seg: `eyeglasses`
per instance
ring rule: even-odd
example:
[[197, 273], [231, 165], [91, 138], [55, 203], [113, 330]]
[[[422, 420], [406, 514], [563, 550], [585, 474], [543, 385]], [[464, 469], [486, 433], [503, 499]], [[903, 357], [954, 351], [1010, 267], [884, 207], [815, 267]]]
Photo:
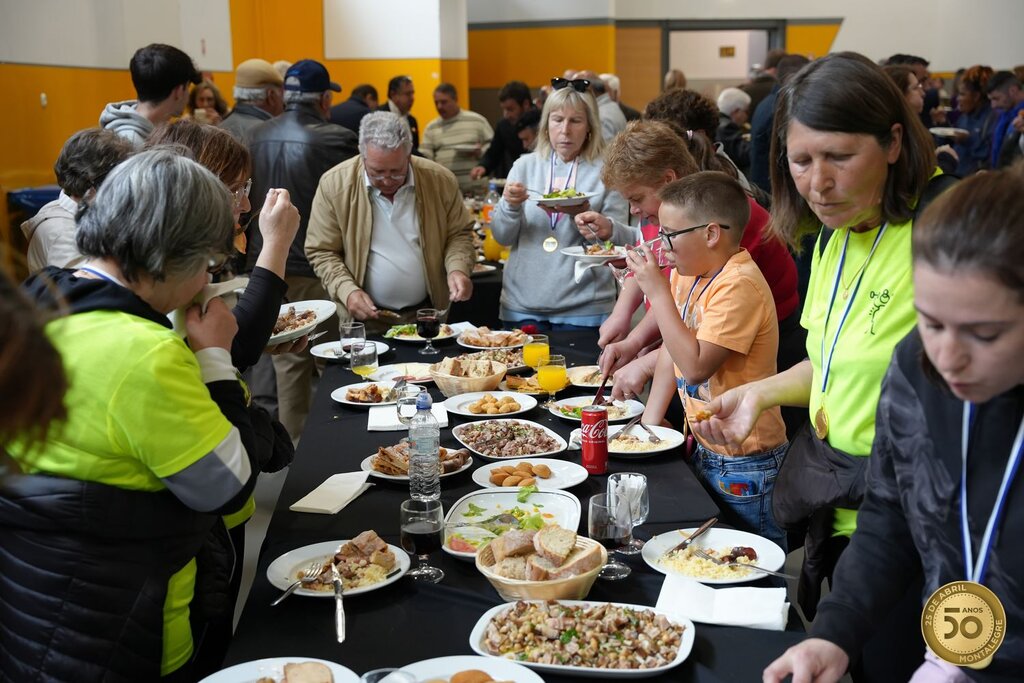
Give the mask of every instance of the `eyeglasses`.
[[240, 206], [245, 198], [249, 197], [252, 186], [252, 180], [250, 177], [246, 182], [243, 187], [233, 192], [233, 196], [234, 206], [236, 207]]
[[590, 81], [586, 79], [573, 79], [571, 80], [559, 77], [553, 77], [551, 80], [552, 89], [556, 90], [560, 90], [567, 87], [571, 87], [578, 92], [583, 93], [587, 91], [590, 86]]
[[368, 179], [373, 182], [381, 182], [386, 180], [390, 180], [396, 182], [400, 182], [405, 180], [408, 174], [407, 172], [397, 175], [371, 175], [367, 173]]
[[219, 275], [226, 271], [231, 264], [231, 255], [225, 255], [219, 259], [211, 258], [209, 259], [208, 264], [207, 273], [214, 276]]
[[730, 229], [729, 225], [718, 223], [707, 223], [701, 225], [679, 230], [668, 232], [665, 231], [663, 225], [659, 230], [658, 234], [662, 241], [662, 244], [665, 249], [671, 250], [672, 246], [671, 239], [677, 236], [698, 230], [706, 228], [714, 224], [723, 229]]

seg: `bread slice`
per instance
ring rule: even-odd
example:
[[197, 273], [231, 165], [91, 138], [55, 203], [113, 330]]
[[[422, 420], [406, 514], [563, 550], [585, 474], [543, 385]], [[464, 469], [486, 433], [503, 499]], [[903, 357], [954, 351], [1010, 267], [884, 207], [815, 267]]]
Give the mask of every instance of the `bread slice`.
[[560, 566], [548, 571], [548, 578], [552, 580], [566, 578], [583, 574], [593, 569], [601, 564], [600, 545], [594, 544], [584, 548], [577, 547], [573, 549], [565, 562]]
[[538, 554], [533, 554], [528, 557], [526, 564], [526, 579], [533, 581], [544, 581], [551, 578], [551, 572], [557, 570], [558, 566]]
[[526, 579], [527, 557], [520, 556], [518, 557], [507, 557], [493, 566], [491, 570], [502, 577], [507, 579], [520, 580]]
[[284, 683], [333, 683], [333, 676], [329, 668], [324, 664], [317, 662], [302, 662], [300, 663], [286, 664], [284, 667]]
[[511, 529], [489, 543], [497, 564], [506, 558], [526, 555], [534, 551], [534, 538], [538, 532], [534, 530]]
[[533, 545], [539, 555], [547, 560], [557, 567], [563, 564], [576, 544], [577, 535], [575, 531], [552, 525], [544, 528], [537, 532], [533, 539]]

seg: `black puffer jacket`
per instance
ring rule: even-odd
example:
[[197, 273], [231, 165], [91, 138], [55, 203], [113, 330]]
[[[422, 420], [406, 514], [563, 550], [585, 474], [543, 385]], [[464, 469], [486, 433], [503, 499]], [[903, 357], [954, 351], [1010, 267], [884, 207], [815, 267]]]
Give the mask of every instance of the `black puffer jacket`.
[[[250, 134], [249, 143], [253, 163], [251, 197], [253, 216], [261, 208], [268, 189], [283, 188], [289, 190], [291, 201], [300, 212], [300, 227], [289, 251], [285, 275], [315, 278], [315, 274], [305, 256], [304, 249], [307, 227], [313, 200], [322, 174], [331, 168], [358, 153], [358, 138], [352, 131], [327, 121], [312, 104], [290, 104], [283, 114], [253, 128]], [[262, 236], [252, 223], [249, 233], [248, 262], [251, 270], [262, 247]]]
[[[876, 435], [870, 459], [867, 492], [859, 510], [857, 529], [836, 568], [831, 594], [821, 602], [811, 633], [839, 644], [853, 659], [922, 569], [924, 574], [924, 600], [942, 585], [967, 578], [960, 534], [961, 431], [963, 403], [922, 371], [922, 343], [916, 329], [898, 346], [883, 385], [876, 421]], [[996, 532], [987, 573], [983, 581], [1000, 599], [1006, 611], [1005, 639], [989, 669], [961, 671], [975, 681], [1019, 681], [1024, 664], [1024, 585], [1020, 568], [1024, 565], [1024, 548], [1019, 541], [1024, 535], [1024, 477], [1019, 474], [1010, 485], [1002, 524]], [[975, 557], [1001, 481], [1013, 441], [1024, 411], [1024, 386], [1019, 386], [977, 407], [968, 460], [968, 516]]]
[[169, 577], [194, 557], [218, 517], [190, 510], [169, 492], [131, 491], [106, 485], [40, 475], [7, 477], [0, 481], [0, 680], [21, 682], [36, 681], [127, 683], [159, 680], [163, 641], [163, 609]]

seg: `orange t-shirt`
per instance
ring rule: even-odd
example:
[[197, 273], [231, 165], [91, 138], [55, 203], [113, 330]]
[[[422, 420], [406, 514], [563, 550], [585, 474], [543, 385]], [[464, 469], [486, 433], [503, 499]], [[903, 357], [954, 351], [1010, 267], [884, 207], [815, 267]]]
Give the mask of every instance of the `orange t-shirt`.
[[[778, 343], [778, 325], [772, 293], [763, 275], [746, 250], [742, 249], [728, 261], [720, 272], [712, 279], [683, 276], [673, 270], [671, 284], [676, 305], [687, 327], [695, 331], [697, 339], [718, 345], [733, 352], [710, 378], [700, 386], [687, 388], [679, 368], [674, 365], [677, 388], [686, 411], [691, 414], [704, 407], [704, 403], [732, 388], [777, 374], [776, 363]], [[786, 441], [785, 428], [778, 406], [762, 412], [748, 438], [738, 447], [703, 443], [708, 449], [725, 455], [738, 456], [760, 453], [777, 447]]]

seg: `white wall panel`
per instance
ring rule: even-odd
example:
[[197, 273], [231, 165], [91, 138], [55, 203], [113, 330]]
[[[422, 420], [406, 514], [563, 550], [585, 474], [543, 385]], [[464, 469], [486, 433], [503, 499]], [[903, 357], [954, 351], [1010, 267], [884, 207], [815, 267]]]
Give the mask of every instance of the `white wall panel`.
[[439, 0], [324, 0], [324, 36], [325, 54], [328, 59], [406, 59], [437, 58], [441, 55], [440, 38], [441, 34]]
[[440, 0], [440, 58], [445, 59], [459, 60], [468, 58], [467, 8], [465, 0]]

